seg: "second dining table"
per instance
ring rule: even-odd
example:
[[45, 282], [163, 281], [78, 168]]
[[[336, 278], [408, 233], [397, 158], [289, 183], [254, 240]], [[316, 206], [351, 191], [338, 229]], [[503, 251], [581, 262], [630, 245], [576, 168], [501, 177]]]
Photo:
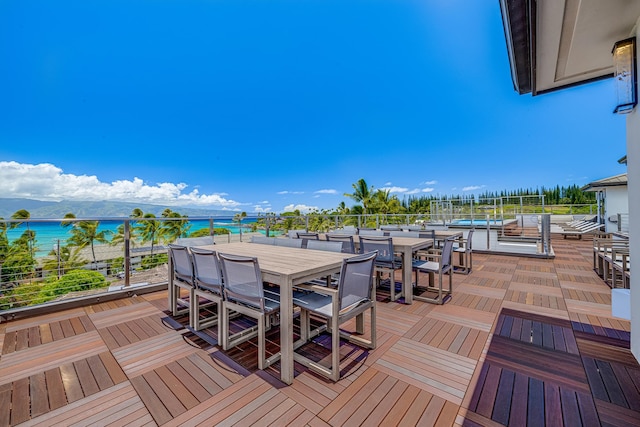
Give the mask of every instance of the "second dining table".
[[[434, 243], [432, 238], [406, 237], [392, 236], [393, 251], [402, 255], [402, 291], [397, 297], [403, 296], [406, 304], [413, 304], [413, 290], [412, 271], [413, 273], [412, 260], [413, 254], [418, 251], [432, 248]], [[359, 235], [353, 235], [355, 247], [359, 250]], [[325, 240], [325, 234], [321, 234], [320, 238]]]
[[200, 247], [222, 253], [253, 257], [257, 258], [262, 275], [264, 281], [280, 287], [280, 354], [281, 380], [287, 384], [292, 384], [294, 377], [294, 359], [293, 320], [293, 287], [316, 278], [329, 276], [340, 271], [343, 260], [353, 256], [353, 254], [286, 247], [254, 243], [238, 242], [204, 246]]

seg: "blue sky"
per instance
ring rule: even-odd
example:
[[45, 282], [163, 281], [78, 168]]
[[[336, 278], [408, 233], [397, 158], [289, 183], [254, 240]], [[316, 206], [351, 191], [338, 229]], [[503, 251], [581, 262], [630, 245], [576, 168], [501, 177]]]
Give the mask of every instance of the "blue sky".
[[617, 160], [625, 154], [625, 117], [612, 114], [616, 98], [611, 79], [541, 96], [519, 95], [513, 90], [498, 0], [405, 0], [164, 0], [55, 1], [3, 0], [0, 9], [0, 197], [26, 197], [44, 200], [114, 200], [259, 212], [334, 208], [352, 192], [352, 184], [362, 177], [375, 188], [388, 188], [401, 199], [410, 195], [446, 195], [585, 183], [627, 171]]

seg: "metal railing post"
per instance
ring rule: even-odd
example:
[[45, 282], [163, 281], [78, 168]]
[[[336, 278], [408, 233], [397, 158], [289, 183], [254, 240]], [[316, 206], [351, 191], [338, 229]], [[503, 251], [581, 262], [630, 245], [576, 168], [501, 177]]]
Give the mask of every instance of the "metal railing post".
[[124, 266], [125, 270], [124, 279], [124, 287], [129, 287], [130, 285], [131, 256], [130, 255], [130, 224], [129, 220], [124, 220], [124, 225], [123, 229], [124, 233]]

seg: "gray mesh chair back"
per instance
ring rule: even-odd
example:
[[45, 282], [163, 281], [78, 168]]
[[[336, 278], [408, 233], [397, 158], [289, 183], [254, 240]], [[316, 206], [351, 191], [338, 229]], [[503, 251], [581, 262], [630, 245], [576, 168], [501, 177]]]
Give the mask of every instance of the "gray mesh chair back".
[[253, 257], [246, 257], [220, 253], [219, 257], [221, 264], [221, 268], [224, 279], [224, 294], [226, 299], [251, 306], [262, 311], [266, 310], [265, 309], [262, 276], [257, 259]]
[[362, 229], [358, 229], [358, 235], [365, 236], [384, 236], [385, 232], [381, 230], [372, 229], [368, 229], [360, 228]]
[[360, 244], [360, 253], [377, 252], [376, 265], [382, 265], [395, 268], [395, 264], [401, 262], [394, 256], [393, 245], [393, 241], [391, 237], [379, 236], [359, 236]]
[[336, 242], [342, 242], [342, 253], [355, 253], [355, 244], [353, 239], [353, 235], [329, 234], [325, 235], [326, 240]]
[[302, 241], [302, 247], [305, 248], [307, 247], [307, 242], [311, 240], [319, 240], [319, 235], [318, 233], [308, 232], [301, 232], [297, 233], [297, 239], [298, 239]]
[[342, 252], [343, 247], [342, 242], [336, 242], [324, 240], [308, 240], [307, 243], [306, 248], [312, 250], [317, 250], [337, 252]]
[[472, 251], [472, 239], [474, 231], [474, 229], [471, 229], [468, 233], [466, 240], [467, 240], [466, 243], [465, 247], [470, 251]]
[[[222, 274], [219, 261], [215, 251], [199, 248], [191, 248], [191, 252], [194, 269], [194, 277], [195, 287], [194, 296], [191, 308], [193, 315], [192, 326], [196, 331], [216, 325], [218, 326], [218, 337], [220, 336], [221, 330], [219, 320], [221, 316], [221, 308], [223, 297], [223, 287]], [[215, 311], [211, 310], [215, 307]]]
[[191, 258], [188, 247], [180, 245], [169, 244], [169, 250], [172, 261], [174, 277], [178, 280], [186, 283], [193, 284], [193, 267]]
[[416, 232], [396, 231], [389, 231], [388, 234], [391, 237], [401, 237], [414, 238], [418, 238], [420, 237], [420, 233]]
[[222, 279], [222, 275], [219, 261], [215, 251], [198, 248], [191, 248], [191, 252], [193, 263], [195, 284], [196, 288], [202, 289], [222, 295], [222, 290], [223, 284]]
[[276, 239], [275, 237], [257, 236], [252, 236], [251, 239], [251, 243], [266, 244], [271, 245], [275, 245], [275, 241]]
[[[224, 298], [222, 309], [220, 333], [220, 339], [223, 351], [258, 336], [258, 368], [263, 369], [279, 359], [279, 354], [266, 359], [265, 331], [270, 325], [270, 318], [279, 311], [279, 296], [275, 296], [277, 300], [273, 298], [265, 298], [265, 292], [261, 273], [257, 258], [219, 253], [224, 284], [223, 288]], [[256, 320], [256, 326], [242, 327], [242, 330], [232, 332], [229, 325], [229, 310], [238, 313]]]
[[306, 232], [306, 229], [298, 229], [296, 230], [290, 230], [287, 232], [287, 236], [290, 238], [297, 238], [297, 234], [300, 232], [302, 233]]
[[377, 253], [375, 252], [366, 253], [350, 258], [344, 260], [341, 268], [340, 281], [338, 287], [340, 306], [340, 311], [343, 312], [347, 309], [354, 307], [362, 302], [371, 301], [372, 297], [372, 291], [374, 264]]
[[[429, 273], [429, 275], [437, 275], [437, 284], [431, 283], [426, 288], [422, 287], [428, 292], [425, 294], [414, 295], [414, 299], [443, 305], [447, 298], [452, 295], [453, 275], [452, 255], [454, 242], [454, 238], [448, 238], [444, 240], [442, 249], [438, 250], [438, 254], [427, 255], [427, 261], [421, 260], [414, 260], [413, 264], [413, 268], [417, 270], [417, 273], [422, 272]], [[443, 288], [443, 277], [446, 273], [449, 277], [448, 288]], [[418, 284], [418, 274], [416, 274], [416, 288], [421, 288]]]
[[436, 239], [435, 230], [431, 229], [432, 230], [424, 230], [419, 232], [419, 237], [422, 238], [428, 238], [433, 240], [433, 245], [434, 249], [437, 245], [436, 244]]
[[202, 246], [213, 245], [215, 244], [213, 236], [205, 236], [201, 237], [180, 238], [176, 239], [175, 244], [178, 245], [190, 247], [197, 246]]
[[345, 234], [352, 235], [357, 234], [358, 229], [354, 226], [346, 225], [341, 229], [335, 231], [337, 231], [341, 234]]
[[459, 255], [459, 265], [454, 267], [457, 272], [461, 272], [465, 274], [469, 274], [472, 269], [472, 241], [473, 237], [474, 229], [471, 229], [468, 233], [466, 239], [463, 239], [457, 247], [454, 247], [453, 251]]
[[[317, 286], [312, 287], [310, 292], [303, 292], [294, 298], [294, 304], [300, 308], [300, 340], [294, 344], [294, 349], [299, 347], [324, 330], [331, 331], [331, 366], [308, 358], [302, 354], [294, 352], [294, 359], [310, 369], [335, 381], [340, 380], [340, 355], [341, 351], [340, 338], [345, 338], [359, 346], [371, 349], [376, 348], [376, 302], [373, 284], [374, 261], [376, 256], [376, 252], [359, 255], [343, 260], [337, 291], [322, 292]], [[317, 329], [311, 330], [310, 314], [327, 320]], [[368, 341], [363, 335], [365, 331], [365, 312], [370, 311], [370, 331], [371, 337]], [[339, 326], [355, 318], [355, 333], [348, 332], [347, 328]]]
[[299, 239], [304, 239], [311, 240], [309, 239], [319, 240], [319, 235], [318, 233], [310, 232], [298, 232], [296, 237]]
[[[188, 247], [180, 245], [169, 244], [169, 255], [171, 259], [172, 270], [168, 290], [169, 307], [174, 316], [189, 312], [189, 326], [192, 326], [191, 306], [194, 295], [194, 275], [192, 262]], [[186, 292], [187, 295], [182, 295]]]
[[295, 239], [283, 238], [275, 238], [274, 242], [275, 246], [280, 246], [296, 248], [302, 248], [303, 242], [305, 242], [301, 239], [293, 238]]
[[388, 273], [389, 277], [389, 289], [391, 301], [395, 301], [403, 294], [396, 292], [395, 270], [399, 270], [403, 267], [402, 258], [395, 256], [393, 248], [393, 237], [367, 236], [359, 236], [360, 242], [360, 253], [378, 252], [374, 263], [378, 274], [376, 279], [379, 287], [382, 282], [380, 282], [382, 273]]
[[443, 273], [449, 272], [452, 268], [452, 254], [453, 246], [454, 242], [452, 238], [446, 238], [443, 244], [441, 263], [441, 269]]

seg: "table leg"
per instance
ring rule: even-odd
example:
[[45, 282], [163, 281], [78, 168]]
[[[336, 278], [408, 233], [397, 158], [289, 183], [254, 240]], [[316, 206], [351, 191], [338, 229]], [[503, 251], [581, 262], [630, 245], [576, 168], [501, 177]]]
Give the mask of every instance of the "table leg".
[[288, 279], [286, 285], [281, 289], [280, 296], [280, 332], [281, 356], [280, 360], [281, 372], [281, 380], [287, 384], [292, 384], [294, 379], [293, 340], [293, 317], [292, 280]]
[[402, 272], [402, 291], [404, 298], [406, 304], [412, 304], [413, 300], [412, 267], [412, 250], [410, 247], [403, 250], [402, 255], [403, 259]]

